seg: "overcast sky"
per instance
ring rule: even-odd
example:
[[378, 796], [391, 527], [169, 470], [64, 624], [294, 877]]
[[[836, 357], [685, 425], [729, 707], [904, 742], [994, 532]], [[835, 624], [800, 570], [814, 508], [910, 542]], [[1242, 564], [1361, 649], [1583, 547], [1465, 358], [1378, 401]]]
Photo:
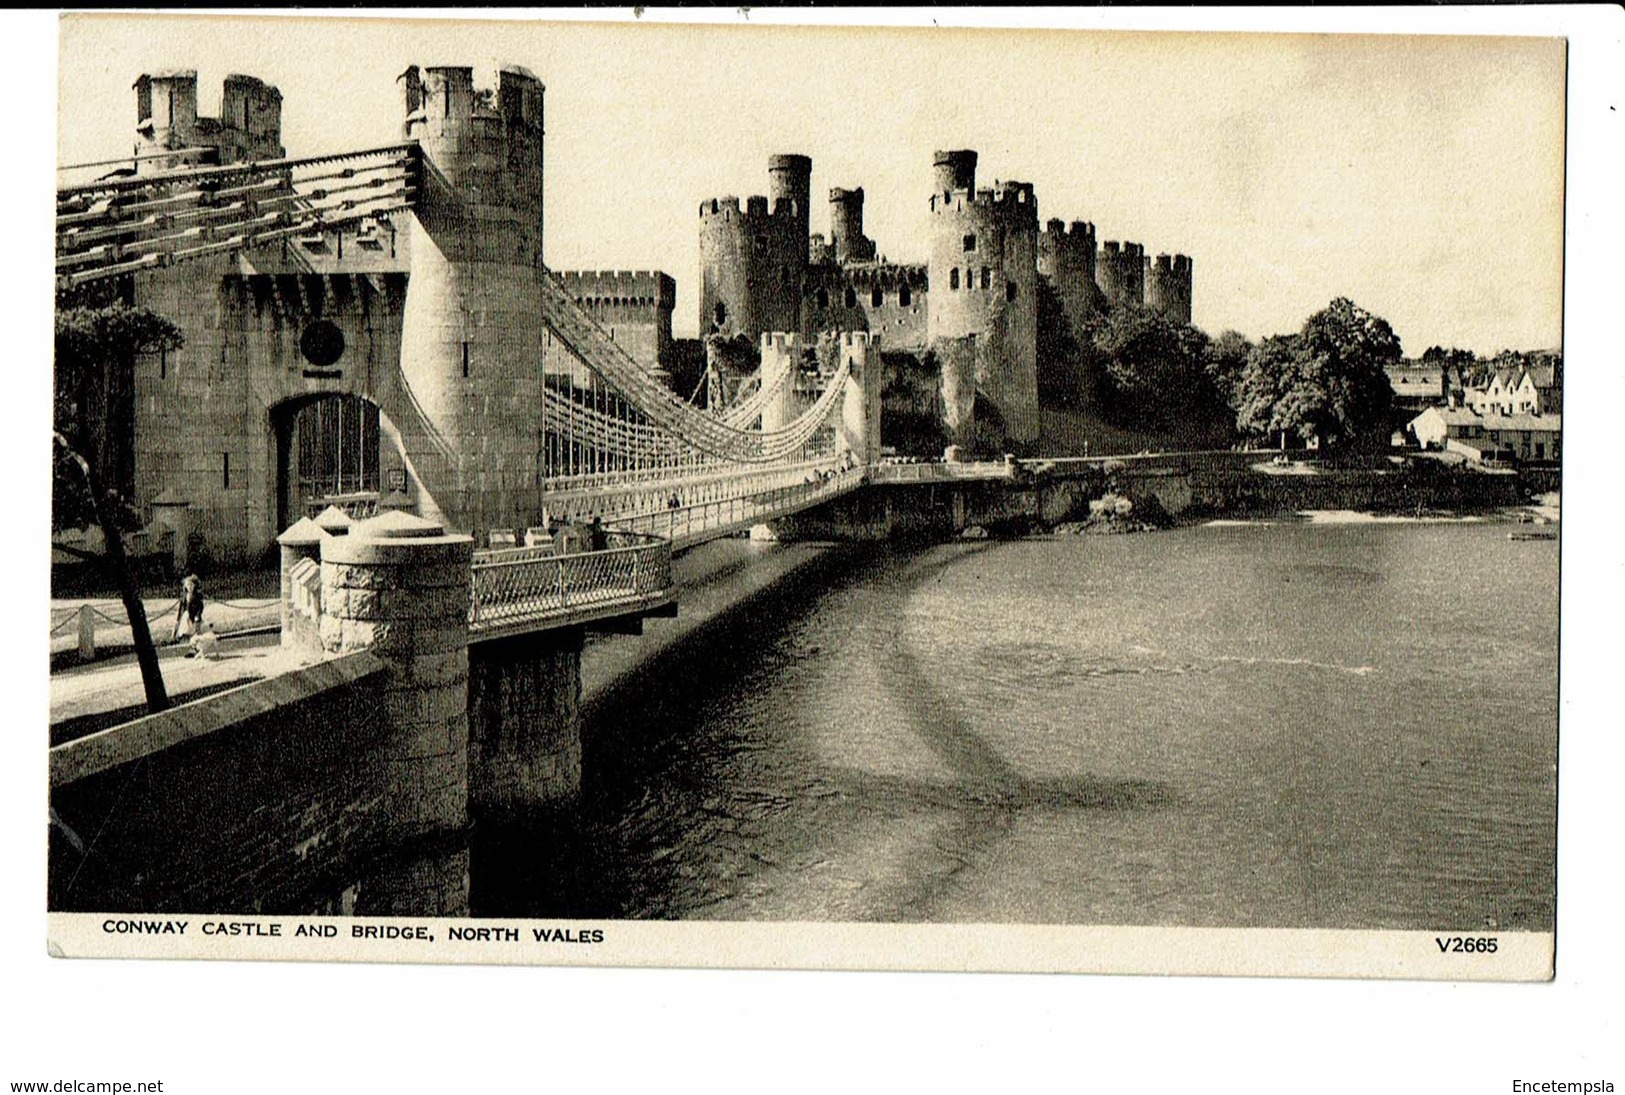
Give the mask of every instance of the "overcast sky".
[[1391, 321], [1411, 355], [1437, 342], [1481, 351], [1559, 346], [1561, 338], [1564, 47], [1560, 39], [1166, 34], [1077, 31], [989, 31], [238, 18], [80, 16], [62, 23], [60, 163], [107, 158], [128, 152], [133, 138], [135, 77], [154, 68], [197, 68], [202, 114], [215, 114], [225, 74], [243, 71], [277, 84], [284, 96], [284, 145], [296, 156], [396, 140], [402, 117], [394, 78], [409, 64], [471, 64], [486, 83], [499, 63], [523, 64], [547, 83], [546, 260], [556, 268], [662, 268], [678, 279], [677, 333], [696, 329], [697, 204], [711, 195], [765, 193], [768, 154], [799, 151], [814, 158], [812, 230], [828, 231], [827, 188], [864, 186], [867, 232], [893, 260], [924, 261], [933, 149], [969, 147], [981, 152], [980, 180], [1019, 179], [1036, 184], [1040, 216], [1094, 221], [1101, 240], [1128, 239], [1195, 259], [1194, 322], [1213, 334], [1230, 327], [1255, 337], [1290, 330], [1333, 297], [1344, 295]]

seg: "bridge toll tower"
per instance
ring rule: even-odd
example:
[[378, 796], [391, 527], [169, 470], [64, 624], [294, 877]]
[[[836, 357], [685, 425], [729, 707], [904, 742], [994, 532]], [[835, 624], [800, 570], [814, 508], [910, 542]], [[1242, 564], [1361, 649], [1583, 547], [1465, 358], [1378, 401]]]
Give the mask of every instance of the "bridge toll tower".
[[1003, 182], [991, 188], [975, 188], [976, 152], [961, 150], [936, 153], [936, 188], [930, 199], [932, 234], [929, 280], [932, 292], [928, 320], [928, 338], [940, 361], [965, 350], [973, 355], [976, 388], [1002, 419], [1000, 443], [1021, 446], [1037, 441], [1039, 430], [1037, 379], [1037, 218], [1034, 188], [1029, 182]]
[[796, 333], [770, 332], [762, 335], [760, 341], [760, 386], [762, 391], [777, 388], [778, 394], [762, 408], [761, 427], [763, 431], [779, 430], [790, 424], [798, 415], [796, 377], [803, 354], [804, 345]]
[[879, 335], [868, 332], [842, 332], [839, 337], [840, 362], [851, 367], [846, 381], [837, 444], [838, 452], [850, 453], [859, 465], [868, 466], [879, 462], [881, 454], [881, 399], [884, 379]]
[[1191, 321], [1192, 297], [1192, 265], [1189, 256], [1160, 254], [1153, 263], [1148, 263], [1145, 290], [1145, 306], [1159, 312], [1172, 321], [1188, 325]]
[[[282, 99], [279, 89], [255, 77], [232, 73], [224, 78], [220, 118], [199, 117], [196, 70], [166, 70], [141, 75], [135, 83], [137, 123], [136, 154], [152, 158], [136, 161], [138, 174], [149, 175], [186, 167], [279, 159], [285, 155], [280, 135]], [[172, 158], [156, 154], [171, 152], [187, 152]]]
[[422, 156], [420, 191], [411, 220], [412, 269], [402, 314], [400, 377], [404, 404], [414, 410], [400, 426], [407, 465], [426, 516], [456, 530], [475, 531], [531, 525], [541, 510], [538, 456], [542, 428], [543, 322], [543, 83], [522, 68], [502, 68], [495, 90], [476, 90], [470, 67], [411, 68], [400, 77], [405, 115], [403, 137], [418, 141]]

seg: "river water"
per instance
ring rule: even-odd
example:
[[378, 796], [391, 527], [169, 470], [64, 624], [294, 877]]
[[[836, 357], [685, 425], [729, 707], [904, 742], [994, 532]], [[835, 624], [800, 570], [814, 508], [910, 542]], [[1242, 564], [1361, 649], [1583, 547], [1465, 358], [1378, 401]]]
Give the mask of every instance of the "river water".
[[1504, 523], [1399, 522], [1332, 524], [1254, 522], [1134, 535], [830, 549], [761, 598], [713, 621], [592, 703], [586, 734], [586, 780], [580, 827], [475, 858], [477, 915], [1453, 929], [1550, 929], [1554, 922], [1558, 588], [1556, 542], [1509, 542]]

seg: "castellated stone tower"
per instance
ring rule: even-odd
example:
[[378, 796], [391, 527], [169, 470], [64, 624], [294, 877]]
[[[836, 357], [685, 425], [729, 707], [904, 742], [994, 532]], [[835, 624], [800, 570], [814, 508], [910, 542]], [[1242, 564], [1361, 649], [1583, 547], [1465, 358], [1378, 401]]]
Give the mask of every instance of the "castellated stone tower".
[[700, 251], [702, 274], [699, 326], [702, 335], [716, 333], [729, 336], [742, 333], [754, 341], [767, 331], [793, 331], [799, 328], [802, 276], [808, 264], [811, 160], [804, 155], [784, 154], [769, 158], [770, 196], [749, 196], [742, 212], [737, 196], [711, 199], [700, 205]]
[[[947, 372], [972, 368], [976, 390], [1000, 415], [1005, 440], [1020, 446], [1037, 440], [1039, 429], [1036, 364], [1037, 215], [1034, 188], [1030, 183], [1006, 182], [979, 190], [975, 186], [976, 152], [965, 150], [936, 153], [936, 189], [930, 200], [932, 218], [928, 339], [944, 366], [945, 404], [952, 408], [964, 400], [947, 398], [950, 386], [959, 394], [966, 378]], [[957, 438], [967, 438], [969, 425], [961, 413], [957, 422], [950, 414], [949, 429]]]
[[1147, 268], [1148, 275], [1145, 286], [1145, 303], [1147, 307], [1160, 312], [1170, 320], [1187, 325], [1191, 324], [1192, 306], [1192, 264], [1189, 256], [1161, 254]]
[[138, 164], [141, 173], [146, 174], [209, 163], [221, 164], [280, 159], [286, 154], [280, 142], [282, 97], [278, 89], [252, 76], [230, 74], [224, 79], [220, 118], [199, 117], [196, 70], [173, 70], [141, 75], [136, 82], [137, 154], [147, 155], [166, 151], [203, 148], [213, 150], [209, 155], [145, 160]]
[[1096, 280], [1109, 308], [1116, 308], [1126, 304], [1138, 307], [1145, 303], [1144, 286], [1144, 247], [1138, 243], [1107, 241], [1097, 255]]
[[1038, 240], [1038, 273], [1051, 281], [1075, 333], [1081, 333], [1087, 321], [1102, 310], [1102, 303], [1096, 281], [1096, 230], [1092, 223], [1073, 221], [1069, 227], [1059, 219], [1050, 219]]
[[831, 242], [835, 262], [872, 262], [876, 256], [876, 244], [863, 235], [864, 190], [860, 187], [855, 189], [833, 188], [829, 191], [831, 226]]
[[421, 421], [402, 426], [404, 451], [424, 515], [456, 530], [480, 532], [496, 527], [524, 527], [540, 514], [541, 382], [544, 358], [541, 280], [543, 233], [543, 84], [518, 67], [501, 69], [494, 95], [476, 92], [470, 67], [413, 68], [400, 78], [405, 116], [402, 136], [419, 142], [423, 156], [420, 196], [412, 222], [412, 266], [402, 319], [400, 380]]

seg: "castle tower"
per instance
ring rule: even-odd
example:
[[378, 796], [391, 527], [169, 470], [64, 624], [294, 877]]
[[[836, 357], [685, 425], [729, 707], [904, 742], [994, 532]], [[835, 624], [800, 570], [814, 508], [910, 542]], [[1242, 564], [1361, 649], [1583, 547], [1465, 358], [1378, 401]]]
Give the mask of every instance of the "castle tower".
[[412, 220], [411, 275], [403, 308], [400, 371], [405, 405], [413, 406], [422, 421], [402, 424], [403, 446], [424, 515], [453, 529], [479, 533], [495, 527], [524, 527], [540, 515], [541, 381], [544, 356], [541, 263], [543, 239], [543, 84], [518, 67], [502, 69], [494, 97], [477, 95], [470, 67], [413, 68], [400, 77], [406, 113], [403, 135], [419, 142], [424, 161], [418, 202]]
[[1164, 254], [1156, 257], [1155, 262], [1149, 265], [1145, 289], [1145, 303], [1148, 308], [1158, 311], [1174, 322], [1190, 325], [1192, 312], [1192, 260], [1186, 255], [1171, 256]]
[[793, 331], [799, 328], [802, 279], [809, 260], [809, 210], [811, 160], [804, 155], [786, 154], [769, 157], [770, 196], [749, 196], [742, 211], [737, 197], [714, 198], [701, 203], [699, 211], [700, 227], [701, 285], [699, 327], [701, 334], [746, 335], [754, 342], [766, 331]]
[[224, 80], [220, 118], [199, 117], [196, 70], [173, 70], [143, 75], [135, 82], [137, 117], [137, 153], [147, 155], [168, 151], [207, 149], [204, 155], [146, 160], [137, 165], [143, 175], [188, 166], [279, 159], [286, 155], [280, 141], [282, 97], [278, 89], [252, 76], [231, 73]]
[[931, 293], [927, 340], [944, 362], [973, 347], [975, 386], [1003, 419], [1004, 440], [1020, 445], [1036, 441], [1039, 431], [1036, 362], [1037, 215], [1034, 188], [1030, 183], [1006, 182], [992, 188], [974, 189], [976, 154], [970, 150], [936, 153], [937, 191], [931, 195], [932, 238], [929, 274]]
[[864, 192], [861, 187], [853, 190], [833, 187], [830, 191], [831, 242], [836, 262], [866, 262], [875, 260], [876, 248], [874, 243], [863, 235], [863, 218]]
[[798, 248], [804, 249], [810, 232], [810, 182], [812, 167], [812, 160], [803, 154], [775, 154], [769, 157], [769, 193], [773, 215], [787, 217], [795, 226], [795, 236]]
[[1069, 227], [1059, 219], [1050, 219], [1038, 240], [1038, 272], [1049, 279], [1056, 291], [1063, 309], [1075, 333], [1081, 333], [1086, 322], [1100, 311], [1099, 291], [1096, 284], [1096, 230], [1092, 223], [1073, 221]]
[[1096, 280], [1109, 309], [1123, 305], [1144, 306], [1144, 247], [1138, 243], [1107, 241], [1097, 255]]

